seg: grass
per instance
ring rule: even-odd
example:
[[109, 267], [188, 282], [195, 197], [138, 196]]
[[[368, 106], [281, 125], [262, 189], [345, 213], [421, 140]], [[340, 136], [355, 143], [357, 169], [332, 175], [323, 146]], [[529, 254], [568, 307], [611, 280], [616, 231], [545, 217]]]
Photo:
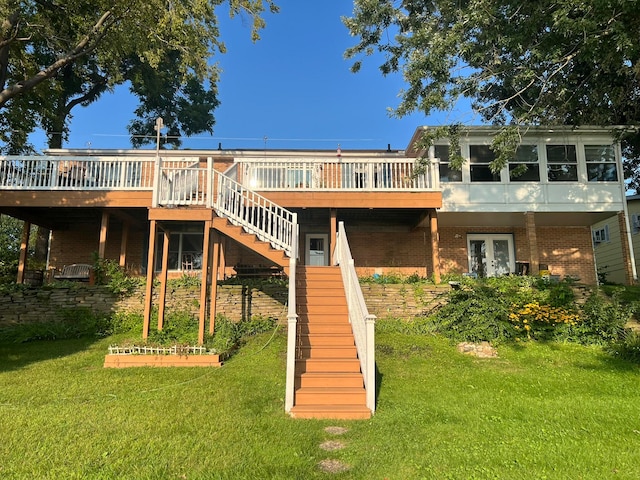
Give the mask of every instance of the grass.
[[[286, 339], [283, 332], [253, 336], [221, 369], [102, 369], [102, 364], [108, 344], [119, 340], [113, 337], [94, 341], [85, 339], [0, 345], [0, 477], [4, 479], [258, 479], [311, 479], [318, 478], [379, 479], [516, 479], [523, 478], [574, 479], [640, 478], [640, 368], [604, 355], [600, 349], [564, 344], [529, 344], [499, 347], [499, 358], [483, 360], [461, 355], [442, 337], [398, 334], [381, 322], [376, 344], [380, 391], [376, 416], [364, 422], [293, 420], [283, 412]], [[323, 459], [338, 459], [351, 467], [346, 473], [326, 474], [317, 467]], [[329, 453], [318, 446], [326, 440], [340, 440], [346, 447]], [[337, 438], [324, 431], [326, 426], [345, 426], [349, 431]]]

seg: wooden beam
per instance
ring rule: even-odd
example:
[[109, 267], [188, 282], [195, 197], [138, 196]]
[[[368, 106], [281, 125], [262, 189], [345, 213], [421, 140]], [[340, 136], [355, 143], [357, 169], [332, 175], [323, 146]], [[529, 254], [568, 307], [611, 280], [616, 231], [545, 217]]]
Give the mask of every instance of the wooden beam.
[[222, 241], [222, 236], [215, 231], [212, 237], [213, 241], [213, 253], [212, 258], [213, 262], [212, 269], [212, 278], [210, 296], [210, 309], [209, 330], [209, 334], [213, 335], [215, 331], [215, 320], [217, 304], [217, 284], [218, 270], [223, 262], [220, 261], [223, 256]]
[[163, 234], [162, 270], [160, 276], [160, 287], [158, 313], [157, 326], [158, 331], [161, 331], [163, 328], [166, 304], [166, 297], [168, 273], [168, 258], [169, 248], [170, 232], [164, 229]]
[[157, 223], [155, 220], [151, 220], [150, 223], [148, 248], [147, 269], [147, 274], [145, 294], [145, 305], [143, 323], [143, 340], [148, 338], [153, 298], [154, 263], [155, 257]]
[[220, 280], [226, 280], [226, 258], [225, 254], [226, 244], [226, 237], [219, 235], [218, 234], [219, 252], [219, 269], [218, 271], [222, 273]]
[[204, 222], [203, 251], [201, 269], [201, 283], [200, 300], [199, 319], [198, 342], [201, 346], [204, 342], [204, 336], [206, 319], [207, 293], [208, 281], [210, 277], [210, 268], [209, 270], [211, 239], [210, 241], [210, 236], [212, 228], [212, 221], [210, 220]]
[[441, 281], [440, 260], [439, 255], [439, 236], [438, 227], [437, 212], [434, 208], [429, 211], [429, 219], [431, 239], [431, 247], [433, 270], [434, 283], [439, 284]]
[[105, 259], [106, 248], [107, 236], [109, 221], [109, 213], [105, 210], [102, 214], [101, 223], [99, 244], [98, 255], [99, 259]]
[[130, 228], [130, 224], [127, 220], [123, 224], [121, 242], [119, 263], [120, 267], [125, 268], [126, 266], [126, 253], [128, 245], [128, 240]]
[[330, 211], [330, 265], [335, 265], [335, 250], [337, 239], [337, 209], [333, 208]]
[[28, 246], [29, 242], [31, 224], [28, 222], [24, 222], [23, 227], [21, 238], [20, 250], [19, 257], [18, 269], [16, 282], [20, 284], [24, 283], [25, 273], [26, 268], [27, 264]]

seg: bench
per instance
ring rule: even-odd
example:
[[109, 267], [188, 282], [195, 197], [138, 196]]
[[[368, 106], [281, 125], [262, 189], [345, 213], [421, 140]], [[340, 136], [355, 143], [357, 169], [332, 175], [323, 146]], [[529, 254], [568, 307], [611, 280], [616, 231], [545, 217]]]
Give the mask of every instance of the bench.
[[87, 264], [73, 264], [69, 265], [65, 265], [59, 274], [53, 276], [55, 280], [79, 281], [91, 282], [93, 274], [93, 269], [91, 265]]

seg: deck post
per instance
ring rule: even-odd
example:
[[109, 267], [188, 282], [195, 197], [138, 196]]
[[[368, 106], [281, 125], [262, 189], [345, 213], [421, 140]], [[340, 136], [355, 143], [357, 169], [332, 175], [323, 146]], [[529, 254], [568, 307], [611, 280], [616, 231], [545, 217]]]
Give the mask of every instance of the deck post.
[[433, 269], [434, 283], [439, 284], [441, 281], [440, 263], [439, 254], [439, 236], [438, 227], [437, 212], [434, 208], [429, 211], [430, 234], [431, 238], [431, 248]]
[[143, 340], [148, 338], [153, 298], [154, 263], [156, 243], [157, 221], [155, 220], [150, 220], [147, 266], [147, 274], [145, 294], [145, 305], [143, 323]]
[[212, 335], [215, 333], [215, 320], [217, 304], [217, 282], [221, 251], [220, 245], [221, 241], [221, 237], [218, 233], [214, 232], [212, 236], [213, 246], [211, 278], [210, 305], [209, 334]]
[[337, 234], [337, 209], [333, 208], [330, 211], [330, 265], [335, 265], [335, 253]]
[[123, 227], [121, 241], [120, 253], [119, 262], [120, 267], [125, 268], [126, 266], [126, 253], [128, 245], [128, 239], [129, 235], [130, 225], [128, 221], [123, 221]]
[[98, 256], [101, 260], [105, 259], [106, 247], [108, 226], [109, 224], [109, 213], [105, 210], [102, 214], [100, 231], [99, 244]]
[[170, 232], [164, 229], [163, 234], [162, 268], [160, 278], [160, 288], [158, 312], [157, 328], [160, 332], [163, 328], [166, 304], [166, 297], [168, 273], [168, 258], [169, 248]]
[[199, 319], [198, 344], [201, 345], [204, 343], [204, 337], [206, 317], [208, 279], [210, 278], [210, 271], [209, 267], [210, 259], [210, 248], [211, 246], [210, 235], [212, 227], [212, 220], [208, 220], [204, 222], [204, 227], [203, 250], [201, 268], [201, 283], [200, 298]]
[[24, 283], [25, 272], [27, 264], [27, 258], [31, 224], [25, 221], [23, 225], [20, 248], [18, 268], [16, 283], [20, 284]]

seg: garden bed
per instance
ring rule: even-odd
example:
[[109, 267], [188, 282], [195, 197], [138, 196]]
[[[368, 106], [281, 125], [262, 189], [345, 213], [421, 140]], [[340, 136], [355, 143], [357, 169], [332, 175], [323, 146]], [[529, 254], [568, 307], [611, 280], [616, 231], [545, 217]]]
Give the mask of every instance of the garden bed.
[[125, 347], [109, 346], [109, 354], [105, 355], [104, 368], [118, 368], [141, 367], [149, 366], [152, 367], [218, 367], [222, 366], [220, 355], [208, 352], [204, 347], [150, 347], [142, 346]]

